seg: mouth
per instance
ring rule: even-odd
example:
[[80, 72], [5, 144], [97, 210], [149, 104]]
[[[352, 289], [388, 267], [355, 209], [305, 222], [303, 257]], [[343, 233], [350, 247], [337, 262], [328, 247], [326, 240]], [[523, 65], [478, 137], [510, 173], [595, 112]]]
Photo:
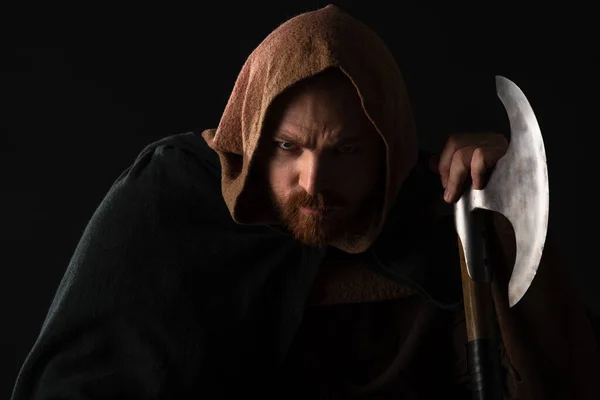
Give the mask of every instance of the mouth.
[[302, 213], [314, 216], [323, 217], [327, 215], [328, 211], [329, 210], [321, 209], [316, 209], [307, 207], [303, 207], [300, 209]]

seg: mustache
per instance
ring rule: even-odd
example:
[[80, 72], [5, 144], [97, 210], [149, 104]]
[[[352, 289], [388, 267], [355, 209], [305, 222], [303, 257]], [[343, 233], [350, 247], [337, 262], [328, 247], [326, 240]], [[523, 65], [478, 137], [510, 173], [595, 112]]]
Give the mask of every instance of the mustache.
[[330, 194], [322, 194], [320, 193], [314, 196], [310, 195], [304, 191], [293, 194], [290, 198], [288, 204], [300, 208], [304, 207], [324, 211], [331, 211], [343, 209], [343, 201]]

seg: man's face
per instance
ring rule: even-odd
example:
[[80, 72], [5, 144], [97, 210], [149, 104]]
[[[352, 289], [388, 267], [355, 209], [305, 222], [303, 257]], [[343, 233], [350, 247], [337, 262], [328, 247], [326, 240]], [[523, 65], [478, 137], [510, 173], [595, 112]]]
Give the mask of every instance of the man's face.
[[272, 199], [282, 221], [302, 243], [317, 246], [325, 246], [333, 239], [338, 239], [352, 233], [359, 233], [372, 223], [377, 212], [384, 174], [385, 156], [383, 141], [363, 111], [356, 89], [345, 76], [329, 74], [327, 79], [318, 78], [285, 100], [277, 110], [267, 139], [262, 144], [263, 164], [265, 168]]

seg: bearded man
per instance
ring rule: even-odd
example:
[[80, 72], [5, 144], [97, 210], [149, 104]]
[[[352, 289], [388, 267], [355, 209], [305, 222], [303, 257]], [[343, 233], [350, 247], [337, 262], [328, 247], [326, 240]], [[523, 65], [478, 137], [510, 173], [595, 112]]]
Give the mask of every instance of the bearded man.
[[[492, 133], [453, 135], [437, 159], [419, 150], [416, 129], [402, 75], [388, 49], [372, 30], [333, 5], [294, 17], [277, 28], [251, 54], [242, 69], [217, 128], [171, 136], [149, 145], [116, 181], [88, 224], [57, 292], [39, 336], [21, 370], [12, 399], [167, 399], [200, 397], [225, 398], [235, 395], [277, 396], [281, 398], [426, 399], [468, 395], [460, 271], [451, 204], [457, 200], [469, 176], [476, 188], [485, 185], [485, 174], [508, 149], [503, 135]], [[495, 297], [503, 343], [501, 350], [506, 399], [600, 398], [598, 345], [582, 305], [577, 301], [549, 248], [528, 295], [512, 310], [499, 290]], [[510, 234], [500, 219], [496, 221], [500, 255], [510, 260]]]

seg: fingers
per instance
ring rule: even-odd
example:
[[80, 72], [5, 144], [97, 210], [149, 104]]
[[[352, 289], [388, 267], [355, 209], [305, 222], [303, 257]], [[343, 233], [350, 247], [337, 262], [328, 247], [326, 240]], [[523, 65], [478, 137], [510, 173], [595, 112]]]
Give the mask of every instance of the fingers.
[[486, 163], [486, 153], [483, 149], [479, 147], [474, 150], [471, 160], [471, 177], [474, 190], [475, 189], [481, 189], [484, 184], [485, 173], [486, 173], [489, 165], [494, 165], [490, 163]]
[[483, 189], [486, 183], [488, 172], [506, 152], [506, 148], [503, 144], [499, 146], [487, 147], [478, 147], [473, 152], [471, 160], [471, 177], [473, 184], [473, 188], [478, 190]]
[[443, 198], [450, 203], [457, 201], [462, 194], [465, 183], [471, 177], [473, 188], [478, 190], [483, 188], [486, 182], [486, 175], [491, 166], [495, 165], [497, 161], [504, 153], [502, 149], [468, 146], [470, 147], [464, 147], [456, 151], [452, 159], [448, 174], [446, 190]]
[[445, 189], [444, 198], [446, 202], [452, 203], [458, 200], [462, 194], [465, 182], [470, 178], [474, 189], [482, 189], [485, 185], [489, 171], [506, 152], [508, 145], [508, 140], [501, 134], [490, 134], [480, 135], [462, 134], [450, 136], [439, 158], [438, 171]]
[[468, 148], [463, 148], [454, 152], [450, 162], [450, 166], [448, 169], [447, 183], [445, 188], [444, 199], [446, 202], [451, 203], [455, 202], [460, 196], [462, 189], [464, 183], [468, 177], [472, 150]]
[[456, 136], [450, 136], [446, 142], [445, 146], [441, 153], [439, 157], [438, 170], [442, 183], [442, 187], [447, 188], [448, 184], [448, 180], [450, 173], [451, 165], [456, 152], [460, 144], [460, 139]]

